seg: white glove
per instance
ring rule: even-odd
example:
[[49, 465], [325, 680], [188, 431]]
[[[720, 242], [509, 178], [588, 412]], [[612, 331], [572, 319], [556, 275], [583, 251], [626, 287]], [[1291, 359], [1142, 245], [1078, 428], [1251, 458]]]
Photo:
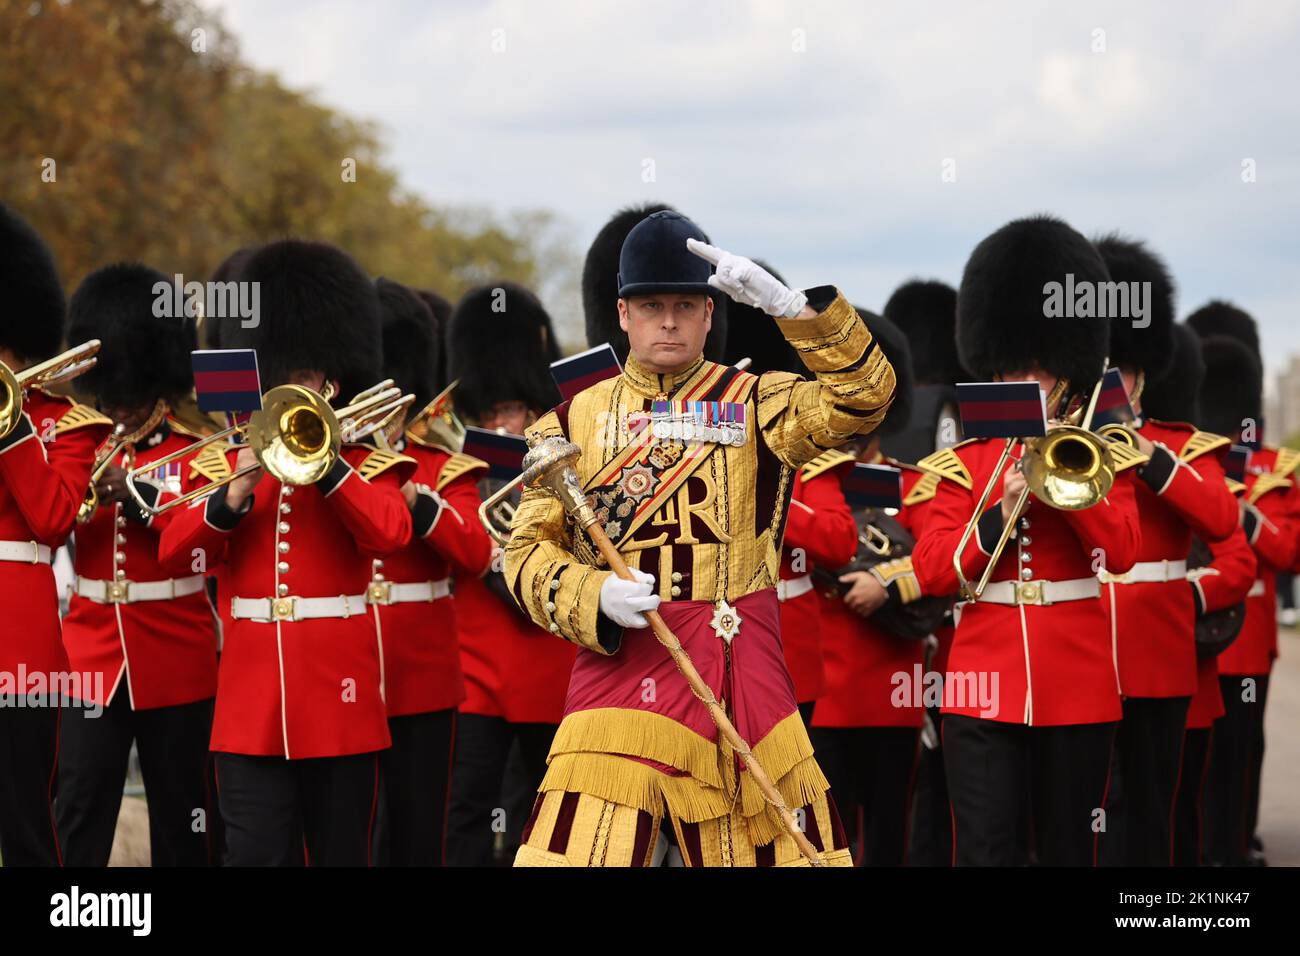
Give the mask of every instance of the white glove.
[[796, 317], [807, 303], [805, 294], [790, 289], [750, 259], [730, 253], [690, 237], [686, 241], [689, 251], [715, 265], [715, 273], [708, 278], [709, 285], [721, 291], [737, 302], [755, 307], [772, 316], [790, 318]]
[[631, 569], [636, 581], [626, 581], [611, 573], [601, 586], [599, 609], [607, 617], [624, 628], [646, 628], [648, 624], [643, 612], [658, 609], [661, 598], [653, 593], [654, 579], [650, 574], [639, 570]]

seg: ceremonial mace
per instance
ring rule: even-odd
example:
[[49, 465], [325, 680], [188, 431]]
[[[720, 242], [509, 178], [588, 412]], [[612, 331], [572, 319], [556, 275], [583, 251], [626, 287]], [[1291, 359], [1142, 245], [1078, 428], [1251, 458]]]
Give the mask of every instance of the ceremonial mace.
[[[566, 511], [586, 532], [618, 578], [630, 581], [636, 580], [608, 536], [582, 490], [574, 467], [582, 453], [581, 447], [558, 436], [540, 440], [524, 457], [524, 470], [519, 479], [525, 487], [546, 488], [558, 498]], [[826, 865], [817, 851], [799, 828], [794, 816], [751, 750], [729, 719], [709, 687], [699, 674], [681, 643], [657, 612], [652, 610], [643, 612], [655, 636], [668, 651], [678, 670], [686, 680], [695, 696], [705, 704], [719, 732], [739, 755], [769, 805], [777, 811], [783, 826], [813, 867]]]

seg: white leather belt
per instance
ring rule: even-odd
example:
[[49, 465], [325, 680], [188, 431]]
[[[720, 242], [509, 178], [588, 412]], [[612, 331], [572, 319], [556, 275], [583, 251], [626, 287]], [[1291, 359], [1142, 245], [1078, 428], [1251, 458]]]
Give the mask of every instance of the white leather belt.
[[1103, 583], [1129, 584], [1134, 583], [1161, 583], [1187, 579], [1187, 560], [1167, 560], [1139, 562], [1123, 574], [1113, 574], [1104, 570], [1098, 572], [1098, 578]]
[[1261, 578], [1257, 578], [1252, 584], [1250, 589], [1247, 594], [1248, 597], [1257, 597], [1266, 595], [1266, 582]]
[[372, 582], [367, 589], [366, 601], [371, 604], [387, 605], [412, 602], [430, 602], [451, 596], [451, 583], [449, 577], [433, 581], [402, 583], [383, 581]]
[[309, 619], [344, 618], [366, 613], [366, 594], [309, 598], [294, 596], [271, 598], [244, 598], [236, 597], [232, 599], [232, 617], [239, 619], [248, 619], [261, 622], [298, 621]]
[[1100, 597], [1100, 583], [1095, 577], [1062, 581], [1035, 580], [1023, 581], [1002, 581], [989, 584], [979, 599], [980, 603], [990, 603], [1010, 605], [1047, 605]]
[[190, 577], [147, 582], [94, 580], [78, 576], [73, 591], [79, 596], [100, 604], [121, 604], [147, 601], [168, 600], [197, 593], [204, 589], [204, 575], [194, 575]]
[[51, 560], [51, 551], [48, 546], [34, 541], [0, 541], [0, 561], [6, 561], [35, 564], [40, 563], [49, 564]]
[[811, 575], [807, 574], [800, 577], [788, 580], [778, 580], [776, 588], [779, 601], [784, 602], [798, 597], [812, 590], [814, 586]]

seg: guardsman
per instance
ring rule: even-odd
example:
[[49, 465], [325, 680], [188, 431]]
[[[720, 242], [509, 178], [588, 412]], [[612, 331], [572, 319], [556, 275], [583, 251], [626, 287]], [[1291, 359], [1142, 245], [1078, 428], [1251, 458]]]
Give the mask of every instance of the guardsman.
[[[840, 485], [855, 461], [853, 456], [837, 448], [823, 453], [796, 472], [786, 524], [777, 594], [780, 605], [782, 647], [804, 723], [811, 726], [814, 703], [827, 689], [821, 634], [820, 602], [812, 581], [813, 566], [841, 567], [851, 559], [857, 548], [857, 529]], [[773, 371], [804, 374], [797, 355], [778, 327], [755, 308], [743, 303], [730, 303], [726, 363], [734, 364], [747, 357], [752, 361], [746, 370], [757, 375]], [[755, 262], [784, 285], [785, 279], [763, 261]]]
[[[962, 608], [944, 682], [943, 746], [954, 824], [954, 862], [958, 865], [1016, 865], [1024, 861], [1018, 832], [1025, 817], [1032, 819], [1038, 862], [1050, 865], [1094, 865], [1095, 837], [1104, 804], [1112, 741], [1121, 710], [1109, 628], [1096, 575], [1100, 556], [1115, 574], [1128, 570], [1135, 562], [1140, 537], [1130, 470], [1119, 472], [1107, 494], [1090, 507], [1075, 511], [1053, 508], [1031, 495], [1022, 515], [1015, 509], [1027, 481], [1013, 455], [997, 474], [1004, 442], [977, 438], [932, 455], [921, 466], [941, 477], [912, 561], [922, 590], [933, 595], [959, 592], [955, 558], [970, 582], [979, 579], [1005, 530], [1011, 535], [979, 600]], [[957, 337], [963, 364], [980, 378], [1035, 382], [1051, 397], [1061, 380], [1086, 397], [1102, 373], [1110, 342], [1107, 320], [1052, 313], [1045, 300], [1051, 283], [1108, 283], [1109, 273], [1093, 245], [1064, 222], [1045, 215], [1011, 222], [980, 242], [967, 262], [958, 299]], [[992, 478], [994, 492], [983, 514], [975, 506]], [[1049, 418], [1067, 417], [1059, 405], [1046, 410]], [[975, 529], [959, 554], [959, 545], [969, 526]]]
[[[546, 771], [546, 756], [560, 720], [574, 649], [539, 629], [516, 605], [504, 584], [499, 547], [476, 573], [456, 577], [456, 609], [467, 695], [458, 717], [447, 847], [448, 865], [485, 866], [493, 864], [498, 834], [511, 854], [518, 841], [534, 792]], [[477, 426], [519, 436], [559, 399], [548, 365], [560, 355], [550, 317], [531, 291], [503, 281], [469, 291], [455, 309], [448, 332], [450, 376], [459, 383], [455, 392], [456, 411]], [[527, 797], [516, 807], [513, 783], [507, 772], [513, 747], [518, 749]], [[484, 499], [501, 485], [487, 474], [487, 464], [478, 461], [470, 470]], [[472, 520], [479, 522], [476, 501]]]
[[[971, 381], [973, 377], [962, 367], [955, 340], [957, 290], [938, 280], [909, 280], [893, 292], [885, 306], [883, 316], [899, 327], [908, 340], [915, 381], [912, 410], [907, 428], [900, 434], [882, 436], [882, 449], [896, 461], [913, 464], [941, 449], [949, 448], [961, 440], [961, 425], [956, 403], [956, 383]], [[908, 863], [912, 866], [950, 866], [952, 862], [952, 817], [948, 799], [942, 749], [942, 715], [939, 706], [928, 707], [916, 773], [915, 796], [909, 835]], [[925, 671], [942, 680], [955, 629], [951, 609], [927, 642]], [[918, 505], [934, 496], [936, 477], [932, 475], [928, 481], [915, 485], [907, 494], [921, 498], [911, 503]], [[920, 509], [912, 508], [909, 513], [915, 515]]]
[[[1205, 855], [1209, 864], [1244, 865], [1250, 857], [1254, 823], [1253, 817], [1263, 750], [1264, 717], [1271, 667], [1277, 652], [1275, 573], [1294, 564], [1297, 548], [1297, 528], [1293, 506], [1294, 481], [1286, 464], [1287, 450], [1265, 446], [1251, 453], [1246, 473], [1241, 526], [1257, 558], [1257, 576], [1246, 598], [1246, 620], [1236, 640], [1216, 658], [1225, 712], [1216, 722], [1206, 793]], [[1241, 443], [1258, 437], [1262, 397], [1262, 368], [1257, 355], [1239, 339], [1210, 334], [1201, 342], [1207, 372], [1200, 392], [1200, 414], [1205, 427]]]
[[[54, 787], [60, 723], [59, 690], [73, 682], [60, 634], [59, 603], [50, 556], [71, 531], [89, 485], [96, 449], [112, 429], [112, 423], [93, 409], [31, 386], [21, 395], [2, 396], [11, 409], [0, 425], [0, 593], [10, 614], [0, 646], [0, 781], [0, 855], [6, 866], [57, 865], [61, 860], [51, 799]], [[0, 284], [5, 289], [6, 305], [0, 324], [0, 361], [14, 374], [56, 355], [64, 335], [65, 299], [52, 255], [37, 232], [11, 209], [0, 203]]]
[[[912, 694], [899, 695], [900, 681], [911, 683], [924, 662], [924, 640], [907, 639], [885, 629], [872, 615], [892, 596], [906, 604], [922, 596], [908, 555], [865, 570], [851, 571], [835, 579], [847, 560], [819, 564], [817, 596], [821, 605], [827, 676], [827, 691], [818, 698], [813, 714], [811, 738], [842, 815], [859, 866], [901, 866], [906, 862], [912, 783], [925, 707], [913, 705]], [[911, 420], [912, 367], [906, 339], [894, 323], [859, 308], [858, 312], [894, 369], [896, 383], [895, 400], [882, 426], [865, 441], [859, 460], [900, 468], [902, 497], [911, 502], [894, 517], [915, 538], [927, 498], [936, 482], [917, 467], [879, 455], [879, 444], [888, 436], [902, 432]], [[857, 553], [858, 526], [855, 520], [853, 554]], [[836, 585], [847, 585], [844, 595]]]
[[[207, 832], [217, 807], [208, 805], [208, 746], [217, 681], [216, 623], [202, 573], [173, 574], [158, 561], [159, 536], [175, 511], [155, 516], [143, 510], [125, 488], [125, 473], [190, 445], [200, 435], [178, 420], [174, 410], [193, 388], [191, 361], [195, 330], [185, 317], [155, 316], [156, 287], [170, 289], [170, 279], [154, 269], [133, 263], [103, 267], [86, 278], [70, 301], [69, 342], [103, 341], [96, 366], [78, 381], [78, 390], [90, 395], [117, 427], [98, 456], [96, 481], [74, 531], [75, 582], [62, 632], [73, 670], [96, 675], [81, 707], [70, 710], [63, 727], [56, 817], [67, 865], [106, 866], [110, 857], [132, 742], [136, 745], [146, 791], [152, 866], [201, 865], [209, 862]], [[168, 487], [179, 489], [184, 459], [139, 486], [154, 501]]]
[[[379, 752], [390, 746], [379, 641], [366, 599], [374, 560], [404, 548], [412, 532], [412, 517], [401, 491], [416, 467], [412, 459], [365, 444], [345, 443], [335, 461], [314, 485], [283, 484], [259, 466], [179, 510], [161, 536], [162, 563], [191, 569], [195, 562], [227, 559], [231, 620], [221, 656], [212, 738], [228, 863], [238, 865], [367, 865], [371, 860], [372, 825], [378, 801]], [[294, 384], [331, 397], [337, 406], [379, 381], [381, 366], [380, 302], [372, 284], [350, 256], [327, 244], [285, 239], [262, 247], [244, 265], [240, 280], [260, 283], [260, 314], [254, 324], [228, 320], [219, 339], [226, 348], [256, 348], [263, 386]], [[182, 488], [208, 486], [258, 462], [250, 448], [211, 446], [198, 453]]]
[[1145, 316], [1119, 316], [1111, 319], [1110, 363], [1119, 367], [1137, 417], [1128, 432], [1148, 461], [1137, 468], [1136, 499], [1141, 535], [1137, 562], [1123, 574], [1100, 573], [1125, 711], [1115, 741], [1115, 770], [1108, 799], [1107, 827], [1100, 836], [1102, 862], [1108, 865], [1170, 866], [1172, 825], [1187, 711], [1197, 688], [1194, 594], [1187, 584], [1187, 558], [1194, 534], [1206, 542], [1227, 538], [1238, 524], [1238, 505], [1227, 488], [1220, 459], [1231, 444], [1223, 436], [1200, 431], [1187, 421], [1159, 421], [1142, 413], [1144, 377], [1158, 378], [1170, 369], [1174, 353], [1175, 286], [1162, 260], [1141, 243], [1112, 234], [1095, 241], [1114, 282], [1149, 290]]
[[[750, 261], [707, 245], [699, 228], [676, 213], [659, 212], [645, 218], [630, 231], [620, 254], [618, 310], [631, 346], [623, 374], [588, 387], [528, 429], [530, 443], [562, 437], [583, 449], [576, 472], [609, 536], [634, 571], [631, 582], [600, 566], [592, 541], [567, 519], [560, 501], [538, 487], [525, 492], [513, 523], [504, 565], [513, 596], [538, 624], [579, 646], [560, 730], [515, 865], [644, 865], [652, 859], [662, 819], [670, 820], [687, 865], [793, 865], [804, 862], [795, 840], [787, 832], [651, 631], [644, 613], [657, 608], [785, 801], [803, 817], [806, 839], [830, 865], [851, 863], [825, 777], [816, 763], [781, 651], [777, 594], [782, 532], [796, 470], [820, 454], [878, 426], [893, 399], [894, 371], [850, 305], [832, 286], [793, 292]], [[757, 307], [775, 320], [817, 382], [779, 371], [757, 377], [703, 358], [710, 322], [710, 287]]]
[[[420, 419], [408, 422], [404, 413], [390, 428], [396, 436], [386, 445], [416, 461], [415, 475], [403, 488], [412, 514], [412, 542], [385, 558], [373, 558], [369, 599], [381, 639], [385, 698], [393, 746], [382, 753], [384, 816], [382, 844], [388, 865], [442, 865], [446, 809], [449, 801], [456, 708], [465, 698], [451, 582], [452, 574], [477, 576], [491, 559], [491, 542], [476, 516], [479, 498], [474, 476], [483, 463], [428, 443]], [[384, 372], [404, 392], [415, 395], [409, 414], [424, 412], [437, 393], [435, 373], [440, 340], [431, 311], [414, 292], [383, 277], [375, 282], [382, 309]]]

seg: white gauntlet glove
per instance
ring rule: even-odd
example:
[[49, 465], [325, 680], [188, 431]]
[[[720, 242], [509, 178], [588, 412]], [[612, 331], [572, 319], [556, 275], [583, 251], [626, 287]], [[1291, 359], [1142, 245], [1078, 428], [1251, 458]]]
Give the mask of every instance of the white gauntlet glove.
[[689, 251], [714, 265], [717, 271], [708, 278], [709, 285], [725, 293], [733, 300], [759, 309], [771, 316], [789, 318], [796, 317], [807, 303], [805, 294], [790, 289], [751, 260], [725, 251], [689, 237], [686, 242]]
[[601, 587], [599, 606], [600, 612], [624, 628], [646, 628], [648, 624], [643, 612], [658, 609], [661, 598], [653, 593], [654, 579], [650, 574], [632, 568], [631, 572], [636, 581], [626, 581], [613, 574], [609, 575]]

